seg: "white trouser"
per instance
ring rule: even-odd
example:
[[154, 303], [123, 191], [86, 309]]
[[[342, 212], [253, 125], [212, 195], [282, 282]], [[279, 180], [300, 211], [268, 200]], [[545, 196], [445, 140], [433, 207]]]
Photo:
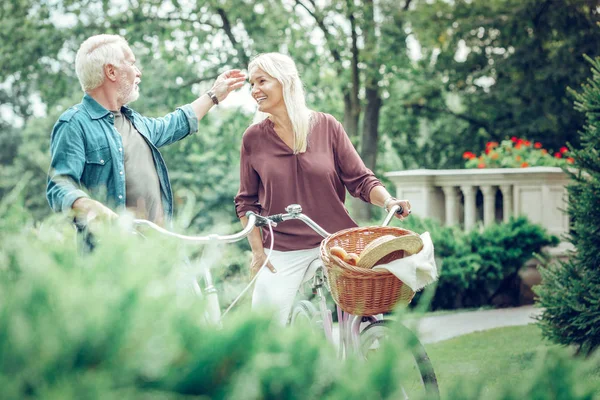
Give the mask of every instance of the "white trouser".
[[[273, 251], [269, 260], [277, 272], [273, 274], [266, 266], [261, 269], [257, 278], [252, 300], [252, 309], [262, 309], [274, 310], [277, 312], [276, 317], [282, 325], [287, 324], [290, 313], [301, 284], [313, 277], [319, 263], [313, 261], [319, 259], [319, 247], [311, 249], [292, 251]], [[268, 254], [269, 250], [264, 250]]]

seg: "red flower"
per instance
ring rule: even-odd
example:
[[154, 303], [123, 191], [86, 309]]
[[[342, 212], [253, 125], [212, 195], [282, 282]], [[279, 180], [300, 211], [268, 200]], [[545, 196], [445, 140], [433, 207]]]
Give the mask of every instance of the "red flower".
[[519, 138], [519, 142], [518, 140], [515, 146], [516, 149], [520, 149], [522, 146], [522, 142], [520, 140]]
[[490, 150], [491, 149], [487, 148], [485, 150], [485, 154], [489, 154]]
[[481, 168], [485, 168], [486, 166], [486, 164], [482, 162], [480, 163], [479, 163], [477, 167], [481, 169]]
[[554, 155], [555, 158], [562, 158], [562, 154], [560, 152], [556, 152]]
[[575, 158], [569, 157], [568, 156], [567, 161], [568, 163], [573, 164], [575, 160], [573, 159]]
[[526, 140], [522, 143], [527, 147], [531, 146], [531, 142], [527, 140]]
[[522, 168], [528, 167], [530, 165], [526, 162], [523, 162], [521, 165]]
[[564, 146], [559, 149], [560, 153], [564, 153], [563, 154], [567, 152], [568, 152], [568, 148]]
[[539, 142], [535, 142], [534, 145], [535, 148], [538, 149], [542, 148], [542, 144]]
[[486, 145], [486, 149], [493, 149], [497, 147], [498, 147], [498, 142], [491, 141], [493, 142], [488, 142]]
[[474, 153], [467, 151], [463, 153], [463, 159], [472, 159], [476, 157], [476, 155]]
[[511, 139], [512, 142], [515, 143], [519, 140], [516, 136], [513, 136]]

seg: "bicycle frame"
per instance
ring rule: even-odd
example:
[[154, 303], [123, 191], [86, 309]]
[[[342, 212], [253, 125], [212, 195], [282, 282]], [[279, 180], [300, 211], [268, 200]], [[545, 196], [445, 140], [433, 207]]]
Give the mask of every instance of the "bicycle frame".
[[[260, 227], [270, 225], [275, 227], [278, 223], [293, 219], [301, 220], [324, 238], [328, 237], [330, 234], [302, 212], [301, 205], [293, 204], [286, 207], [286, 213], [266, 217], [250, 212], [246, 214], [248, 221], [245, 228], [236, 234], [222, 236], [214, 234], [203, 236], [190, 236], [176, 233], [161, 227], [150, 221], [141, 219], [134, 219], [133, 224], [137, 227], [146, 226], [166, 236], [173, 237], [186, 243], [195, 244], [226, 243], [234, 243], [247, 237], [255, 227]], [[214, 284], [210, 268], [206, 268], [203, 272], [205, 287], [203, 291], [195, 278], [192, 284], [195, 291], [198, 295], [206, 298], [207, 304], [206, 315], [209, 322], [218, 324], [222, 317], [218, 295], [218, 291]], [[326, 306], [325, 298], [322, 288], [326, 282], [325, 274], [321, 274], [322, 283], [315, 288], [319, 294], [320, 302], [319, 307], [323, 316], [324, 329], [329, 339], [333, 342], [333, 328], [331, 312]], [[389, 211], [384, 221], [384, 226], [387, 225], [396, 212], [401, 212], [401, 206], [394, 206]], [[340, 321], [344, 321], [344, 324], [351, 319], [342, 312]], [[352, 323], [352, 331], [359, 329], [360, 321]], [[340, 343], [346, 343], [348, 339], [343, 339], [340, 333]], [[254, 282], [254, 279], [244, 291]], [[338, 316], [340, 311], [338, 307]]]
[[[176, 233], [163, 228], [150, 221], [141, 219], [134, 219], [132, 224], [136, 227], [146, 226], [166, 236], [175, 238], [186, 243], [195, 244], [226, 243], [233, 243], [241, 240], [247, 237], [252, 231], [256, 225], [258, 220], [262, 217], [253, 214], [248, 216], [248, 222], [245, 228], [241, 231], [232, 235], [225, 235], [221, 236], [216, 234], [204, 236], [189, 236]], [[192, 286], [197, 295], [206, 299], [206, 306], [205, 317], [209, 323], [219, 324], [222, 316], [217, 288], [215, 287], [210, 268], [205, 268], [203, 272], [203, 277], [205, 286], [203, 291], [196, 279], [192, 280]]]

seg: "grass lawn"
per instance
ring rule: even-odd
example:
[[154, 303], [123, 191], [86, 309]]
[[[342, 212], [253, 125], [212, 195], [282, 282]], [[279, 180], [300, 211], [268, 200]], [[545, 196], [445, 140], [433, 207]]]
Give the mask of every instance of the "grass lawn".
[[[526, 326], [507, 327], [469, 334], [445, 341], [431, 344], [425, 346], [434, 366], [437, 376], [442, 398], [454, 385], [459, 380], [467, 384], [480, 382], [484, 382], [485, 392], [490, 394], [504, 387], [520, 385], [527, 380], [536, 364], [536, 355], [553, 347], [561, 347], [543, 340], [540, 330], [534, 323]], [[598, 374], [590, 377], [600, 386], [600, 370]]]

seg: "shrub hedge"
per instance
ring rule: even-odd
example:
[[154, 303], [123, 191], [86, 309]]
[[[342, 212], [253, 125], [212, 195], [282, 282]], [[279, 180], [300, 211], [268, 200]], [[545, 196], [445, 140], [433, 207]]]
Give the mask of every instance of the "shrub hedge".
[[[495, 224], [483, 229], [479, 227], [466, 233], [459, 227], [445, 227], [435, 220], [412, 216], [403, 221], [402, 226], [418, 233], [429, 231], [434, 244], [439, 277], [431, 303], [431, 309], [450, 309], [491, 305], [493, 297], [517, 279], [518, 272], [535, 253], [540, 253], [545, 246], [555, 246], [559, 241], [557, 237], [548, 234], [541, 226], [531, 223], [524, 217], [512, 218], [506, 223]], [[421, 296], [418, 292], [414, 302], [417, 304]]]
[[[107, 398], [156, 399], [294, 399], [401, 398], [401, 385], [404, 365], [398, 365], [404, 344], [395, 339], [388, 344], [389, 351], [379, 351], [366, 365], [352, 358], [340, 363], [334, 350], [308, 331], [282, 328], [263, 315], [253, 315], [241, 309], [217, 327], [203, 322], [203, 304], [189, 286], [190, 278], [202, 271], [177, 264], [187, 250], [172, 241], [151, 237], [144, 241], [115, 226], [98, 234], [98, 245], [92, 254], [81, 255], [76, 249], [74, 232], [70, 227], [52, 219], [40, 226], [0, 231], [0, 390], [2, 399], [103, 399]], [[498, 395], [497, 399], [534, 398], [588, 399], [596, 388], [579, 380], [580, 362], [552, 357], [539, 365], [539, 378], [532, 384], [508, 388], [510, 395]], [[459, 386], [450, 391], [452, 399], [479, 399], [477, 388]], [[545, 384], [559, 381], [559, 386]]]

